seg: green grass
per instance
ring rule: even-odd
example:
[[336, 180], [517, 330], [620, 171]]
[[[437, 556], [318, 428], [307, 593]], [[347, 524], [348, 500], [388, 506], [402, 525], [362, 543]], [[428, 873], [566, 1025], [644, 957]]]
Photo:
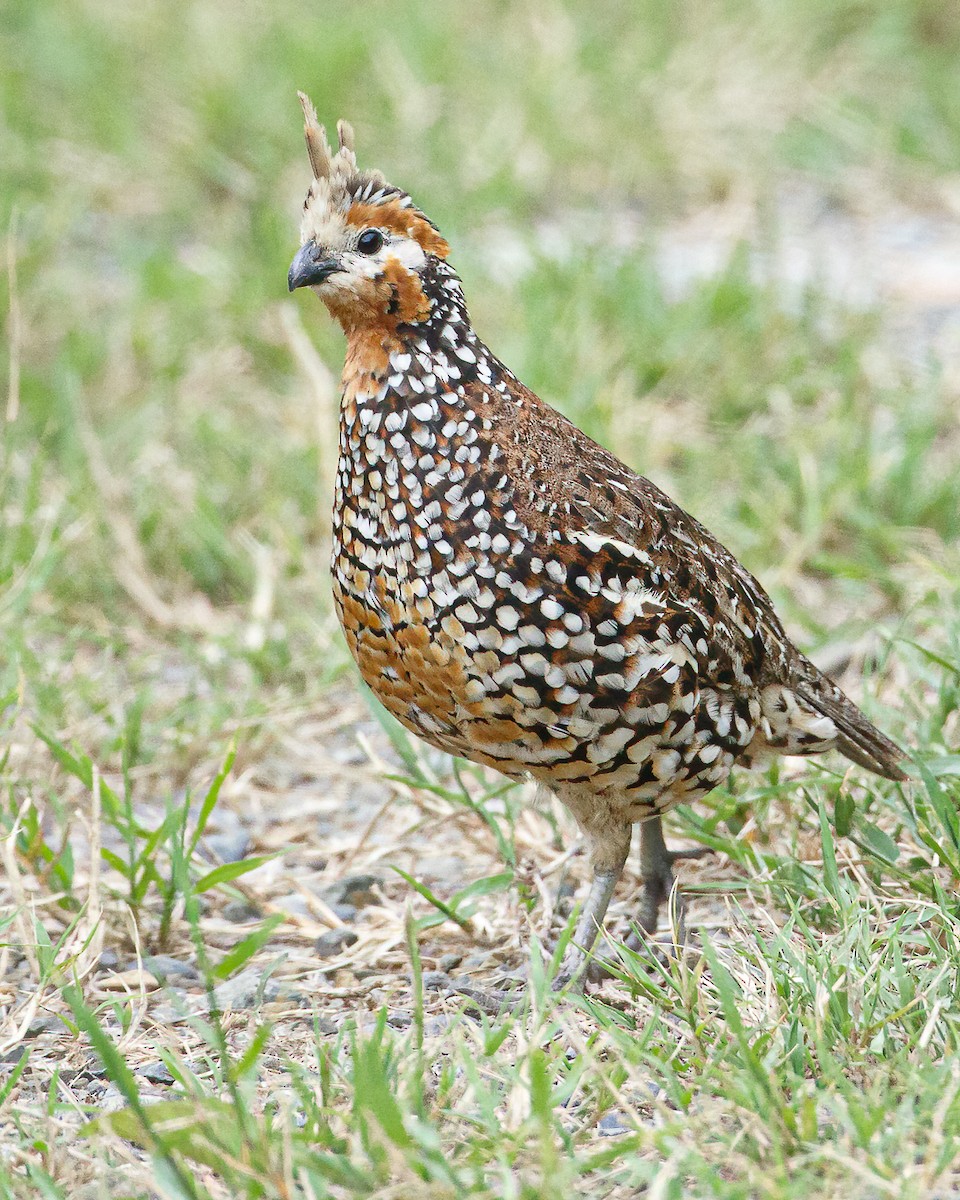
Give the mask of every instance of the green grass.
[[[955, 303], [911, 284], [911, 257], [894, 292], [850, 308], [814, 269], [797, 285], [777, 272], [776, 248], [820, 213], [840, 254], [847, 228], [954, 230], [960, 134], [960, 18], [934, 1], [692, 4], [404, 4], [231, 6], [211, 0], [132, 6], [72, 1], [11, 6], [0, 18], [0, 269], [5, 309], [0, 434], [0, 1197], [262, 1198], [476, 1196], [932, 1197], [960, 1191], [959, 980], [960, 430], [956, 360], [913, 339]], [[672, 826], [719, 853], [687, 877], [703, 948], [668, 967], [638, 962], [585, 1003], [558, 1003], [549, 991], [550, 945], [565, 927], [564, 893], [585, 881], [569, 818], [498, 779], [414, 744], [361, 700], [329, 603], [327, 571], [331, 460], [341, 339], [313, 298], [285, 294], [307, 172], [295, 89], [309, 90], [324, 120], [352, 119], [362, 160], [409, 189], [450, 238], [479, 332], [524, 380], [702, 518], [763, 580], [802, 647], [821, 658], [918, 764], [906, 787], [838, 773], [838, 763], [738, 777]], [[532, 978], [520, 1011], [478, 1020], [432, 984], [446, 954], [482, 983], [529, 961]], [[381, 874], [378, 902], [356, 919], [359, 941], [336, 960], [318, 960], [313, 942], [334, 920], [322, 889], [368, 867]], [[241, 862], [219, 862], [208, 835], [241, 824], [251, 839]], [[705, 234], [710, 265], [679, 283], [663, 262], [691, 261]], [[162, 987], [160, 954], [193, 969], [192, 983]], [[431, 875], [432, 854], [458, 863]]]

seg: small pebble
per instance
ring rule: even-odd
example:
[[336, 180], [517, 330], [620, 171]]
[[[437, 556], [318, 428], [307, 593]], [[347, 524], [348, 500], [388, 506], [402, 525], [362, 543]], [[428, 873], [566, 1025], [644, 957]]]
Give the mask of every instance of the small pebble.
[[450, 977], [446, 972], [438, 970], [423, 972], [422, 977], [423, 988], [428, 991], [438, 991], [449, 990], [451, 987], [451, 981]]
[[246, 857], [250, 849], [251, 843], [250, 838], [246, 831], [241, 828], [227, 832], [208, 835], [204, 840], [206, 845], [218, 858], [223, 863], [239, 862]]
[[352, 921], [356, 919], [358, 910], [355, 905], [346, 903], [334, 903], [329, 907], [341, 921]]
[[63, 1023], [57, 1016], [48, 1016], [34, 1019], [27, 1028], [25, 1035], [28, 1038], [34, 1038], [44, 1033], [57, 1031], [61, 1032], [65, 1029]]
[[310, 909], [307, 901], [300, 893], [292, 892], [274, 899], [274, 904], [288, 914], [295, 916], [310, 916]]
[[325, 889], [324, 898], [328, 904], [349, 904], [356, 908], [379, 903], [379, 898], [373, 889], [379, 885], [381, 879], [371, 874], [357, 874], [343, 879]]
[[625, 1124], [619, 1111], [614, 1110], [606, 1113], [601, 1117], [598, 1123], [598, 1132], [603, 1136], [618, 1136], [632, 1132], [631, 1128]]
[[354, 944], [358, 939], [358, 935], [350, 929], [340, 927], [328, 930], [317, 938], [314, 948], [316, 954], [321, 957], [332, 957], [341, 952], [344, 948]]
[[457, 968], [462, 963], [462, 955], [455, 953], [446, 953], [440, 959], [438, 964], [441, 971], [449, 972]]
[[98, 1109], [102, 1112], [110, 1113], [118, 1111], [126, 1107], [127, 1102], [120, 1090], [115, 1084], [110, 1083], [104, 1090], [98, 1102]]
[[162, 1084], [171, 1084], [175, 1081], [173, 1076], [165, 1064], [161, 1061], [157, 1060], [144, 1065], [136, 1070], [135, 1074], [153, 1083]]
[[268, 1003], [278, 999], [282, 989], [279, 982], [269, 978], [264, 984], [261, 972], [254, 968], [247, 968], [232, 978], [225, 981], [216, 987], [214, 994], [217, 1007], [222, 1011], [252, 1009], [259, 1003]]
[[307, 1008], [311, 1006], [315, 998], [313, 994], [298, 990], [282, 990], [276, 997], [277, 1000], [281, 1000], [286, 1007], [294, 1007]]
[[[201, 977], [196, 967], [192, 964], [168, 955], [145, 955], [143, 959], [143, 967], [148, 971], [161, 983], [169, 983], [199, 982]], [[134, 961], [127, 965], [126, 970], [135, 970], [138, 964]]]
[[407, 1013], [399, 1011], [388, 1013], [387, 1022], [391, 1027], [401, 1030], [409, 1028], [413, 1023], [413, 1019], [411, 1015]]
[[244, 900], [231, 900], [222, 909], [221, 914], [224, 919], [234, 923], [243, 923], [259, 919], [262, 915], [262, 910], [250, 901]]

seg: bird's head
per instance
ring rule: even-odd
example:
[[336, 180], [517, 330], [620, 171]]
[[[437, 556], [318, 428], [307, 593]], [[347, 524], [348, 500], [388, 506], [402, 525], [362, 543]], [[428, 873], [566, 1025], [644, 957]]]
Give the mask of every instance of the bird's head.
[[289, 270], [288, 289], [310, 286], [348, 333], [360, 329], [422, 323], [431, 317], [431, 301], [423, 284], [449, 250], [446, 241], [405, 192], [388, 184], [379, 172], [357, 169], [352, 129], [345, 121], [338, 122], [338, 151], [333, 154], [309, 98], [299, 93], [305, 119], [306, 144], [314, 177], [304, 203], [300, 248]]

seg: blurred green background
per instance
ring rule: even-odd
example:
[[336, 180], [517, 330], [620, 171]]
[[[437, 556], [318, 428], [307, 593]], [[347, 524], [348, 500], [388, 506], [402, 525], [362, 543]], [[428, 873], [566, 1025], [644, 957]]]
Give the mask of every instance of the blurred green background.
[[[869, 221], [901, 209], [955, 221], [960, 141], [959, 9], [928, 0], [789, 3], [505, 3], [225, 4], [212, 0], [131, 5], [70, 0], [5, 6], [2, 15], [0, 230], [6, 241], [4, 373], [10, 381], [0, 452], [4, 528], [0, 548], [0, 686], [49, 723], [64, 727], [146, 690], [157, 733], [214, 731], [226, 714], [261, 712], [277, 695], [321, 689], [345, 664], [327, 599], [325, 526], [336, 403], [317, 398], [303, 336], [335, 375], [342, 355], [341, 337], [312, 296], [287, 297], [284, 285], [308, 174], [295, 89], [307, 89], [328, 124], [345, 114], [355, 125], [361, 159], [409, 190], [449, 237], [480, 334], [526, 381], [707, 522], [769, 585], [807, 647], [850, 638], [915, 602], [917, 571], [960, 527], [955, 378], [933, 367], [906, 370], [870, 299], [851, 309], [818, 282], [816, 261], [797, 287], [756, 265], [820, 210]], [[709, 265], [687, 269], [690, 230]]]

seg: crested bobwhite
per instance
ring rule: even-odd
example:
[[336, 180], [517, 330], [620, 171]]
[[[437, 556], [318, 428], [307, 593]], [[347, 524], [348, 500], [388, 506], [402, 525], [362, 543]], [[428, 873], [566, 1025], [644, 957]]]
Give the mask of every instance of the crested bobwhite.
[[289, 289], [311, 286], [346, 332], [332, 567], [334, 598], [347, 642], [366, 683], [400, 723], [434, 746], [517, 777], [530, 776], [548, 786], [575, 817], [590, 846], [593, 879], [563, 975], [578, 977], [626, 860], [633, 822], [641, 822], [642, 928], [651, 933], [672, 881], [673, 855], [662, 841], [661, 813], [711, 791], [737, 763], [748, 764], [769, 753], [810, 754], [836, 749], [871, 772], [899, 781], [901, 752], [789, 641], [764, 589], [702, 525], [532, 393], [490, 352], [473, 330], [445, 239], [405, 193], [356, 163], [351, 127], [341, 122], [335, 155], [309, 101], [301, 95], [313, 179], [305, 202], [299, 250], [288, 273]]

